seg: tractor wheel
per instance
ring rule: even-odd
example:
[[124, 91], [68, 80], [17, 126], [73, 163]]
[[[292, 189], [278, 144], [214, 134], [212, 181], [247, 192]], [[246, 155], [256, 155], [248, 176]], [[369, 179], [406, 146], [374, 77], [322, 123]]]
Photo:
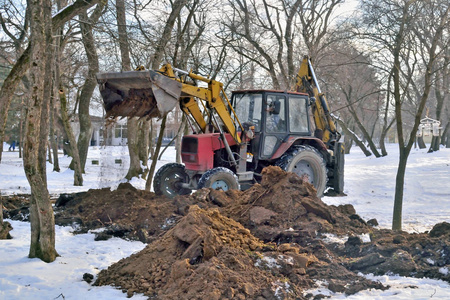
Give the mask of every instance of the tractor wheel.
[[154, 190], [157, 195], [164, 195], [170, 198], [172, 198], [178, 195], [187, 195], [191, 193], [191, 189], [184, 188], [180, 185], [183, 183], [189, 183], [189, 177], [185, 171], [184, 165], [176, 163], [170, 163], [163, 166], [159, 169], [155, 175], [153, 182], [153, 186]]
[[292, 172], [305, 179], [315, 187], [318, 196], [321, 198], [326, 187], [327, 179], [327, 172], [324, 159], [320, 153], [315, 148], [308, 146], [296, 146], [290, 151], [285, 153], [279, 160], [276, 165], [288, 172]]
[[240, 187], [237, 176], [230, 170], [226, 168], [222, 167], [218, 167], [210, 170], [204, 173], [201, 177], [198, 183], [198, 189], [205, 188], [211, 188], [213, 189], [227, 191], [231, 189], [238, 189], [239, 191]]

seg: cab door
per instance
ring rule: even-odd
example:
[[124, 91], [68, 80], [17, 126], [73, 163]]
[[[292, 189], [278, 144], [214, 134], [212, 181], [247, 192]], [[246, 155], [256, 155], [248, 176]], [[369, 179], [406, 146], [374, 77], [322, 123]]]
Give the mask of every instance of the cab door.
[[260, 159], [269, 159], [278, 148], [279, 146], [287, 136], [287, 119], [286, 94], [274, 93], [267, 93], [264, 98], [263, 107], [263, 127], [261, 139], [261, 144]]

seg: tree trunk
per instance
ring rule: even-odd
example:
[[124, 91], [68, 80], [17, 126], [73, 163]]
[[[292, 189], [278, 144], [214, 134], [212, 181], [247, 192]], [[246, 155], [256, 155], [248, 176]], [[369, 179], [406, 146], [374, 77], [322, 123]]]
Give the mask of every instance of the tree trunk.
[[164, 116], [161, 122], [161, 125], [157, 142], [154, 152], [154, 154], [152, 157], [152, 161], [149, 173], [147, 177], [145, 189], [146, 191], [150, 191], [151, 185], [152, 185], [152, 181], [156, 167], [161, 146], [165, 128], [167, 117], [168, 116]]
[[423, 136], [421, 136], [417, 138], [418, 145], [420, 149], [425, 149], [426, 147], [426, 145], [424, 141]]
[[398, 168], [396, 178], [395, 192], [394, 199], [394, 208], [393, 215], [392, 230], [398, 230], [398, 231], [402, 230], [402, 210], [403, 198], [404, 186], [405, 174], [408, 156], [408, 152], [404, 149], [400, 149], [400, 156]]
[[150, 120], [150, 124], [149, 139], [149, 143], [148, 147], [149, 151], [149, 157], [153, 157], [154, 155], [153, 138], [154, 140], [154, 131], [153, 120]]
[[450, 142], [450, 120], [446, 125], [442, 135], [441, 143], [442, 145], [446, 145], [446, 148], [450, 148], [448, 146]]
[[54, 93], [50, 99], [50, 108], [51, 106], [50, 113], [50, 141], [53, 154], [53, 159], [54, 163], [53, 166], [53, 171], [58, 172], [60, 172], [59, 162], [58, 155], [57, 135], [57, 131], [55, 131], [55, 121], [54, 123], [55, 117], [55, 108], [54, 110], [55, 104], [53, 100], [54, 96]]
[[[139, 155], [139, 128], [138, 119], [134, 117], [127, 119], [127, 138], [130, 161], [130, 166], [125, 178], [129, 180], [140, 175], [143, 171], [140, 164]], [[126, 25], [125, 4], [124, 0], [116, 0], [116, 7], [117, 17], [116, 19], [118, 28], [119, 42], [122, 64], [122, 71], [127, 71], [131, 70], [131, 63], [129, 51], [129, 44], [127, 34]]]
[[179, 131], [177, 135], [175, 147], [176, 149], [176, 161], [177, 163], [181, 163], [182, 162], [181, 157], [181, 150], [182, 140], [183, 136], [187, 134], [187, 120], [184, 114], [183, 113]]
[[[47, 0], [35, 0], [30, 2], [32, 18], [31, 25], [31, 35], [30, 39], [31, 43], [31, 68], [30, 72], [31, 82], [31, 101], [27, 116], [25, 135], [24, 156], [24, 167], [25, 173], [31, 188], [30, 212], [31, 234], [31, 239], [29, 257], [33, 258], [37, 257], [46, 262], [50, 262], [55, 261], [57, 254], [55, 247], [55, 238], [54, 217], [49, 194], [47, 188], [46, 178], [45, 174], [46, 170], [46, 164], [41, 165], [43, 156], [45, 160], [45, 151], [47, 143], [47, 138], [43, 139], [44, 134], [48, 125], [43, 118], [44, 114], [42, 111], [46, 109], [44, 96], [48, 92], [44, 92], [45, 88], [50, 89], [50, 85], [44, 86], [45, 77], [51, 76], [51, 72], [47, 73], [49, 69], [46, 65], [50, 60], [49, 54], [45, 51], [50, 47], [51, 35], [51, 1]], [[44, 148], [44, 154], [40, 153]]]
[[428, 153], [434, 152], [435, 151], [439, 151], [440, 139], [440, 137], [438, 136], [433, 136], [430, 144], [430, 149], [429, 147]]
[[[89, 112], [90, 101], [97, 84], [95, 75], [99, 70], [98, 55], [97, 57], [95, 42], [92, 32], [93, 20], [89, 20], [86, 10], [79, 15], [82, 38], [82, 42], [85, 50], [88, 62], [88, 73], [79, 97], [79, 105], [78, 112], [80, 127], [80, 132], [77, 143], [78, 153], [79, 151], [81, 169], [84, 174], [85, 172], [85, 168], [92, 132], [92, 127]], [[105, 4], [99, 4], [95, 11], [102, 10]]]
[[385, 140], [386, 136], [386, 132], [382, 132], [380, 136], [379, 147], [380, 145], [381, 155], [383, 156], [387, 156], [388, 154], [386, 149]]
[[51, 146], [49, 140], [47, 143], [48, 152], [47, 150], [48, 157], [47, 161], [51, 164], [53, 164]]
[[[26, 109], [27, 105], [24, 104], [22, 100], [22, 105], [20, 117], [19, 128], [19, 142], [18, 146], [19, 150], [19, 158], [22, 158], [22, 151], [24, 138], [23, 135], [23, 130], [24, 124], [26, 117]], [[0, 150], [1, 152], [1, 148]]]
[[69, 144], [72, 152], [74, 172], [74, 186], [83, 186], [83, 180], [81, 166], [80, 159], [76, 145], [76, 141], [71, 127], [70, 126], [70, 121], [67, 112], [67, 104], [66, 97], [64, 92], [61, 87], [59, 92], [59, 96], [61, 107], [61, 116], [63, 124], [64, 129], [67, 135]]
[[[8, 110], [12, 100], [15, 91], [21, 79], [28, 70], [30, 66], [31, 44], [29, 44], [17, 61], [4, 81], [0, 90], [0, 163], [2, 157], [4, 136]], [[81, 11], [94, 5], [100, 0], [76, 0], [72, 5], [67, 6], [54, 15], [51, 21], [53, 30], [55, 30], [74, 17]]]
[[138, 136], [139, 141], [138, 145], [139, 149], [139, 159], [142, 163], [142, 166], [144, 166], [143, 174], [143, 178], [146, 178], [148, 171], [149, 150], [150, 138], [150, 133], [149, 135], [150, 128], [150, 121], [144, 120], [143, 120], [139, 122], [139, 138]]
[[128, 147], [130, 159], [130, 166], [128, 172], [125, 177], [127, 180], [131, 180], [134, 177], [136, 177], [142, 174], [142, 169], [140, 165], [139, 154], [139, 147], [138, 140], [139, 136], [138, 132], [139, 130], [137, 117], [133, 117], [128, 119], [127, 133]]

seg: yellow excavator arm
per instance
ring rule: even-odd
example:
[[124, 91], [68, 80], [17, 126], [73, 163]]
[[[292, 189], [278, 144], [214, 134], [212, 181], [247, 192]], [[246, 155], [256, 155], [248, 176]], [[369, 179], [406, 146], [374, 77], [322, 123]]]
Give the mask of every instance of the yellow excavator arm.
[[[204, 133], [208, 130], [204, 115], [204, 112], [208, 114], [209, 120], [213, 120], [212, 123], [217, 130], [221, 130], [219, 123], [215, 121], [214, 111], [219, 116], [221, 120], [226, 132], [230, 134], [235, 140], [237, 144], [241, 144], [241, 140], [234, 123], [232, 117], [237, 121], [239, 126], [243, 129], [223, 89], [223, 83], [207, 78], [189, 71], [189, 72], [173, 68], [170, 64], [166, 64], [159, 70], [164, 74], [182, 83], [180, 99], [180, 106], [183, 111], [194, 119], [199, 127]], [[209, 87], [199, 87], [195, 85], [187, 83], [186, 79], [188, 78], [199, 81], [205, 82]], [[182, 76], [176, 77], [175, 72], [183, 75], [187, 78], [183, 78]]]
[[338, 134], [334, 120], [330, 113], [328, 104], [325, 95], [321, 92], [310, 58], [304, 55], [296, 80], [295, 90], [298, 92], [308, 93], [311, 98], [313, 98], [312, 105], [312, 111], [316, 130], [319, 129], [322, 133], [320, 137], [326, 144], [336, 139]]
[[[169, 64], [165, 64], [158, 70], [145, 70], [141, 69], [134, 71], [97, 74], [97, 79], [108, 116], [115, 117], [134, 117], [147, 118], [162, 117], [178, 105], [187, 115], [191, 116], [202, 132], [207, 133], [212, 126], [217, 131], [229, 133], [238, 145], [242, 143], [233, 119], [237, 121], [239, 128], [243, 129], [223, 89], [222, 83], [194, 73], [174, 68]], [[196, 86], [192, 81], [201, 81], [207, 84], [207, 88]], [[216, 114], [221, 119], [221, 125], [216, 118]]]

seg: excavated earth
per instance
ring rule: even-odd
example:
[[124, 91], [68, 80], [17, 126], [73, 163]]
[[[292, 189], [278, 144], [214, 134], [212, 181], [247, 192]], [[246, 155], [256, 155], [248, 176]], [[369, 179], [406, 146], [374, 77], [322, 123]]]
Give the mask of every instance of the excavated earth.
[[[369, 280], [359, 274], [399, 274], [405, 276], [435, 278], [450, 282], [450, 223], [437, 223], [430, 232], [415, 234], [378, 229], [376, 220], [362, 220], [351, 205], [329, 206], [316, 197], [314, 188], [293, 173], [287, 173], [275, 166], [264, 169], [262, 182], [245, 191], [221, 191], [202, 189], [188, 196], [181, 196], [171, 199], [133, 188], [130, 184], [121, 184], [115, 192], [108, 189], [93, 190], [83, 193], [61, 195], [55, 204], [55, 220], [58, 225], [72, 225], [79, 232], [104, 228], [96, 237], [97, 241], [115, 236], [148, 243], [142, 251], [119, 261], [97, 275], [94, 285], [112, 285], [121, 289], [130, 297], [135, 293], [143, 293], [152, 299], [304, 299], [325, 297], [304, 292], [320, 283], [332, 291], [352, 294], [365, 289], [388, 289], [380, 283]], [[4, 218], [27, 220], [27, 196], [3, 197]]]

